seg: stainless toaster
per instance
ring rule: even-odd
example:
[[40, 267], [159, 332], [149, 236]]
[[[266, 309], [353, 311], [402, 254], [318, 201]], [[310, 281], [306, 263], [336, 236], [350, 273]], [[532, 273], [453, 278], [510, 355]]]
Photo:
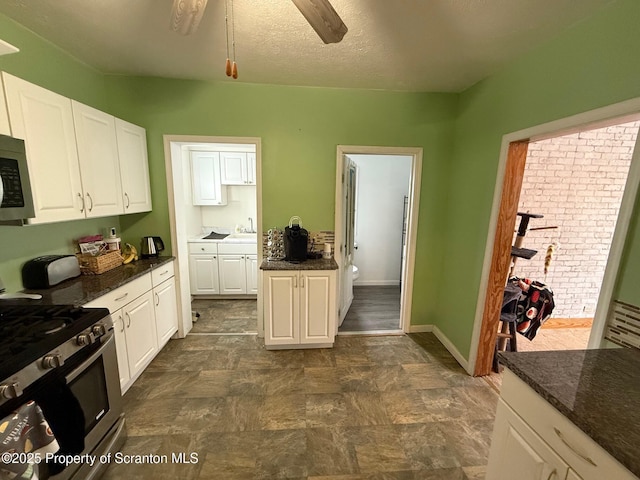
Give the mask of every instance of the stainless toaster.
[[26, 262], [22, 268], [22, 276], [23, 286], [28, 289], [42, 289], [51, 287], [65, 280], [79, 276], [81, 273], [77, 258], [73, 255], [45, 255], [33, 259]]

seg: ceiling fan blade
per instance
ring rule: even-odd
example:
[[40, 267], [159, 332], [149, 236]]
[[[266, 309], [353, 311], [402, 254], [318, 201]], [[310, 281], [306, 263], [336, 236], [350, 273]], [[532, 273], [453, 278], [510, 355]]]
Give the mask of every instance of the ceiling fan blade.
[[332, 6], [328, 0], [291, 0], [320, 37], [325, 44], [333, 43], [337, 43], [342, 40], [348, 29]]
[[197, 29], [206, 7], [208, 0], [174, 0], [172, 8], [170, 25], [171, 29], [183, 35], [188, 35], [192, 33]]

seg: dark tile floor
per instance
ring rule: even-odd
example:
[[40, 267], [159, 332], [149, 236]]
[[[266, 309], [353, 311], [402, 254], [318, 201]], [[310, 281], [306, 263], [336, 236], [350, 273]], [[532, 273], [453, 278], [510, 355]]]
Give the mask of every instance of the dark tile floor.
[[[484, 381], [467, 375], [432, 334], [403, 336], [338, 336], [334, 349], [267, 351], [257, 336], [197, 335], [171, 341], [124, 396], [129, 436], [122, 452], [129, 455], [168, 455], [167, 460], [152, 464], [111, 464], [103, 479], [274, 479], [278, 478], [328, 480], [386, 479], [483, 480], [498, 394]], [[181, 464], [172, 462], [171, 454], [197, 455], [197, 463]]]
[[198, 312], [200, 316], [193, 326], [191, 333], [257, 333], [257, 301], [253, 299], [197, 299], [192, 301], [192, 310]]
[[353, 286], [354, 299], [338, 332], [352, 332], [386, 330], [399, 330], [400, 314], [400, 302], [401, 290], [400, 286]]

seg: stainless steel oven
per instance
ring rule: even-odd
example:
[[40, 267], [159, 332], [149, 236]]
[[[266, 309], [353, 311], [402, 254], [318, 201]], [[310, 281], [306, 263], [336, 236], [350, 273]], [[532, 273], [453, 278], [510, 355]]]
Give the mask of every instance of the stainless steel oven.
[[[108, 462], [100, 462], [99, 457], [117, 451], [124, 442], [126, 435], [112, 320], [107, 309], [94, 309], [68, 306], [33, 305], [0, 303], [0, 419], [8, 426], [14, 420], [13, 435], [0, 432], [0, 446], [3, 456], [7, 451], [15, 454], [16, 465], [4, 465], [0, 461], [0, 473], [14, 472], [22, 468], [37, 468], [40, 478], [50, 478], [54, 480], [95, 480], [108, 466]], [[38, 412], [53, 440], [54, 451], [49, 453], [55, 458], [19, 456], [23, 452], [36, 451], [31, 437], [20, 438], [21, 432], [32, 436], [32, 430], [24, 428], [25, 420], [16, 413], [25, 411], [37, 405]], [[39, 421], [28, 420], [27, 425], [35, 426]]]

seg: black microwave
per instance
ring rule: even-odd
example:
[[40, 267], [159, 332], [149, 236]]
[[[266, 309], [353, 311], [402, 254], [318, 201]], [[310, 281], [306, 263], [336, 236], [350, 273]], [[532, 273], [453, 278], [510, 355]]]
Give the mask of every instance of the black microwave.
[[25, 145], [23, 140], [0, 134], [0, 224], [22, 224], [24, 219], [34, 218], [35, 214], [26, 156]]

